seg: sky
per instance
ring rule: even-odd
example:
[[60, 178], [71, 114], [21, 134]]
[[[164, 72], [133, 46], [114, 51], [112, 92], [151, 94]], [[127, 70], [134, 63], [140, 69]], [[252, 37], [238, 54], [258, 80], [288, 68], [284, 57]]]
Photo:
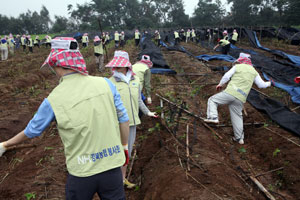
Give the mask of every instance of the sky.
[[[6, 9], [1, 9], [1, 14], [10, 17], [18, 17], [20, 13], [25, 13], [28, 11], [27, 10], [40, 12], [42, 5], [44, 5], [48, 10], [50, 14], [51, 19], [54, 20], [55, 15], [68, 17], [67, 5], [72, 4], [75, 8], [76, 4], [82, 4], [86, 2], [91, 2], [88, 0], [1, 0], [1, 8], [5, 8]], [[188, 15], [192, 16], [194, 9], [196, 6], [198, 2], [198, 0], [183, 0], [185, 7], [185, 11]], [[223, 2], [226, 0], [220, 0]], [[19, 2], [21, 1], [22, 3]]]

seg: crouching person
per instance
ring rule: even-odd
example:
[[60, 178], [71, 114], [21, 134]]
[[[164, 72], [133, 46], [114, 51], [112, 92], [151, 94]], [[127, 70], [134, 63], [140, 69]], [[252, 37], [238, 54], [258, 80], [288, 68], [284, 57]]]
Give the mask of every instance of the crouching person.
[[217, 107], [220, 105], [228, 104], [230, 112], [231, 121], [233, 128], [234, 136], [232, 140], [244, 145], [243, 117], [242, 115], [243, 105], [246, 101], [247, 97], [254, 82], [259, 88], [266, 88], [271, 86], [271, 82], [264, 82], [261, 78], [257, 71], [253, 68], [249, 54], [241, 53], [239, 57], [235, 62], [236, 64], [226, 73], [225, 73], [220, 82], [216, 87], [217, 91], [222, 89], [223, 85], [229, 81], [227, 88], [223, 91], [219, 93], [214, 95], [208, 99], [207, 108], [207, 117], [204, 121], [208, 123], [219, 123]]
[[[141, 98], [141, 92], [139, 82], [140, 82], [138, 77], [136, 77], [132, 71], [132, 66], [129, 60], [128, 52], [123, 51], [115, 51], [114, 57], [105, 67], [112, 68], [113, 75], [110, 79], [115, 85], [121, 96], [121, 98], [128, 113], [130, 124], [130, 128], [128, 142], [128, 148], [129, 158], [131, 155], [136, 136], [136, 126], [141, 123], [140, 119], [138, 115], [139, 109], [146, 115], [152, 117], [157, 117], [155, 112], [150, 112], [143, 102]], [[126, 174], [127, 166], [123, 166], [122, 169], [124, 185], [128, 188], [132, 188], [135, 187], [135, 184], [131, 183], [125, 178]]]
[[88, 76], [86, 68], [85, 62], [78, 48], [78, 44], [74, 38], [56, 38], [51, 41], [52, 51], [42, 66], [48, 66], [60, 79], [59, 84], [41, 104], [36, 114], [24, 130], [19, 133], [14, 137], [4, 142], [0, 143], [0, 156], [4, 153], [6, 149], [21, 142], [26, 139], [39, 136], [52, 121], [56, 120], [58, 131], [63, 143], [68, 173], [66, 188], [66, 200], [92, 200], [95, 193], [97, 193], [101, 199], [125, 199], [124, 189], [122, 175], [120, 167], [128, 163], [128, 151], [122, 148], [127, 145], [129, 128], [128, 116], [115, 86], [107, 79], [99, 77]]

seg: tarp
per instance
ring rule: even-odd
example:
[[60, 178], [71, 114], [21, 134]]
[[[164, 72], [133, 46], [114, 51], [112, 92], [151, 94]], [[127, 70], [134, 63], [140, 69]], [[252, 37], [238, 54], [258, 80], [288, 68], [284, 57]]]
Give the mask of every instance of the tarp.
[[252, 89], [248, 96], [247, 101], [257, 109], [266, 113], [267, 113], [270, 118], [277, 123], [282, 127], [294, 133], [298, 136], [300, 136], [300, 115], [291, 111], [290, 110], [290, 109], [280, 102], [277, 101], [273, 99], [267, 97], [263, 97], [256, 91]]
[[237, 59], [229, 55], [220, 54], [216, 55], [208, 55], [204, 54], [202, 55], [196, 56], [197, 59], [208, 61], [213, 60], [222, 60], [230, 62], [233, 62]]
[[157, 68], [151, 68], [150, 70], [152, 74], [177, 74], [177, 72], [171, 69]]

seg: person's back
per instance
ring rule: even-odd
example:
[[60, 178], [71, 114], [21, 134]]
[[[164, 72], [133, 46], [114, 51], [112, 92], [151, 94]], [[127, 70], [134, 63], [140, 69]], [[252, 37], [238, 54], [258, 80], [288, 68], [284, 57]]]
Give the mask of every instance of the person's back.
[[68, 75], [62, 78], [61, 82], [51, 93], [48, 98], [56, 117], [58, 129], [63, 142], [66, 156], [67, 167], [70, 174], [75, 176], [84, 177], [112, 169], [120, 166], [124, 164], [124, 155], [121, 143], [117, 116], [116, 112], [111, 112], [111, 110], [115, 110], [114, 101], [109, 85], [104, 78], [88, 76], [83, 76], [78, 73]]

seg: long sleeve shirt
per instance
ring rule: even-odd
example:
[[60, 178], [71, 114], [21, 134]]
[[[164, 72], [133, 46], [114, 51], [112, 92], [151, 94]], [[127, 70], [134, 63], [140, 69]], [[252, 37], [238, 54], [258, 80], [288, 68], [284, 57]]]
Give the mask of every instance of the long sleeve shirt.
[[[227, 72], [226, 72], [220, 81], [219, 85], [221, 85], [221, 86], [228, 82], [235, 72], [235, 66], [234, 66]], [[257, 86], [259, 88], [266, 88], [270, 86], [271, 84], [272, 83], [268, 81], [268, 82], [263, 81], [259, 74], [255, 77], [254, 82]]]
[[[27, 137], [30, 138], [36, 137], [41, 135], [44, 130], [49, 126], [51, 122], [55, 120], [55, 116], [52, 108], [47, 98], [46, 97], [40, 106], [37, 112], [28, 124], [24, 132]], [[110, 80], [105, 78], [105, 79], [109, 85], [113, 95], [115, 105], [119, 123], [123, 123], [129, 120], [126, 110], [122, 103], [120, 95], [117, 90], [115, 86]]]

